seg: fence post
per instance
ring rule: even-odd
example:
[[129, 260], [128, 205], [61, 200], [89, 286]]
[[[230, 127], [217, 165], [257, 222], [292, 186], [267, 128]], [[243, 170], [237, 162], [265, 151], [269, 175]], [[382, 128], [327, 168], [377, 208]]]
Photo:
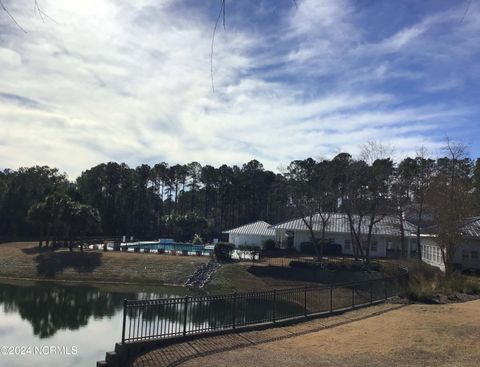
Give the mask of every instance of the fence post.
[[308, 313], [307, 306], [307, 286], [305, 286], [304, 293], [304, 314], [306, 318]]
[[369, 283], [370, 289], [370, 304], [373, 304], [373, 283], [370, 279]]
[[274, 289], [273, 292], [273, 323], [277, 322], [276, 321], [276, 289]]
[[334, 312], [333, 311], [333, 285], [330, 285], [330, 313]]
[[187, 320], [187, 315], [188, 301], [189, 297], [188, 294], [185, 298], [184, 303], [184, 312], [183, 329], [183, 336], [186, 336]]
[[127, 303], [127, 299], [124, 299], [123, 306], [123, 316], [122, 333], [122, 343], [123, 345], [125, 341], [125, 337], [126, 319]]
[[387, 283], [387, 278], [385, 278], [384, 280], [384, 284], [385, 290], [384, 288], [385, 294], [385, 300], [387, 300], [388, 296], [387, 290], [387, 286], [388, 282]]
[[233, 296], [232, 315], [232, 328], [235, 329], [236, 327], [236, 310], [237, 296], [237, 292], [235, 291]]
[[355, 286], [352, 286], [352, 308], [356, 307], [355, 306]]

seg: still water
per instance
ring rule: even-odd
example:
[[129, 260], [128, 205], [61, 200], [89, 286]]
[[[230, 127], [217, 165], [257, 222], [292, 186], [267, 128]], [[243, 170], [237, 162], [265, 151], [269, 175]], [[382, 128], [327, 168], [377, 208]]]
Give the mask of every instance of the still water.
[[44, 282], [9, 282], [0, 284], [0, 366], [63, 366], [95, 366], [96, 361], [104, 359], [107, 351], [113, 350], [115, 343], [121, 339], [123, 299], [139, 299], [181, 296], [186, 295], [186, 289], [179, 287], [141, 287], [129, 288], [114, 286], [98, 286]]

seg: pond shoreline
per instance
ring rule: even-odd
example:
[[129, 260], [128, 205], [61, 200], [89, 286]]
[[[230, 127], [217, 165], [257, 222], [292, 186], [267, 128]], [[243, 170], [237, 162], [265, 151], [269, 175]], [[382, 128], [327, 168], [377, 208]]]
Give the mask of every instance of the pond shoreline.
[[117, 285], [121, 286], [123, 285], [127, 286], [132, 285], [139, 285], [149, 287], [153, 287], [157, 286], [164, 287], [178, 287], [187, 288], [184, 284], [166, 283], [155, 284], [155, 283], [128, 282], [122, 281], [110, 281], [88, 280], [80, 280], [62, 279], [40, 278], [26, 278], [18, 277], [0, 276], [0, 284], [4, 280], [9, 280], [31, 282], [49, 282], [62, 284], [66, 284], [70, 283], [75, 284], [96, 285], [94, 284], [103, 285]]

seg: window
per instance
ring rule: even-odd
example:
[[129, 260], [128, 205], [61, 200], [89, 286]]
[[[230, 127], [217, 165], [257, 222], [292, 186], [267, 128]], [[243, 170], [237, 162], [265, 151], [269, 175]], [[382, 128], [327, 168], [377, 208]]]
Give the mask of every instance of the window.
[[462, 260], [464, 260], [468, 261], [469, 259], [469, 251], [465, 249], [463, 250], [462, 251]]
[[479, 256], [479, 252], [476, 250], [472, 250], [471, 253], [471, 259], [474, 260], [478, 260]]
[[344, 246], [345, 250], [350, 250], [351, 248], [351, 240], [349, 239], [345, 239], [344, 242]]
[[376, 252], [377, 250], [378, 245], [376, 240], [372, 240], [371, 245], [371, 250], [372, 252]]
[[366, 240], [362, 240], [361, 244], [362, 248], [362, 249], [366, 250], [368, 246], [367, 247], [367, 242]]

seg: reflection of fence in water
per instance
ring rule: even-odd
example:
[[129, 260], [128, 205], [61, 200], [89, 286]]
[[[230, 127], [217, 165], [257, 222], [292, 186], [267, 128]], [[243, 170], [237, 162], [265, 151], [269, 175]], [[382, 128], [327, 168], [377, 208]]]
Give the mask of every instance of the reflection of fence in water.
[[395, 276], [384, 278], [335, 285], [307, 287], [231, 294], [214, 296], [171, 298], [139, 301], [125, 300], [122, 334], [122, 342], [133, 342], [145, 340], [170, 338], [239, 328], [251, 325], [272, 324], [286, 320], [336, 312], [382, 301], [397, 294], [400, 282], [406, 274], [406, 269], [398, 268]]

